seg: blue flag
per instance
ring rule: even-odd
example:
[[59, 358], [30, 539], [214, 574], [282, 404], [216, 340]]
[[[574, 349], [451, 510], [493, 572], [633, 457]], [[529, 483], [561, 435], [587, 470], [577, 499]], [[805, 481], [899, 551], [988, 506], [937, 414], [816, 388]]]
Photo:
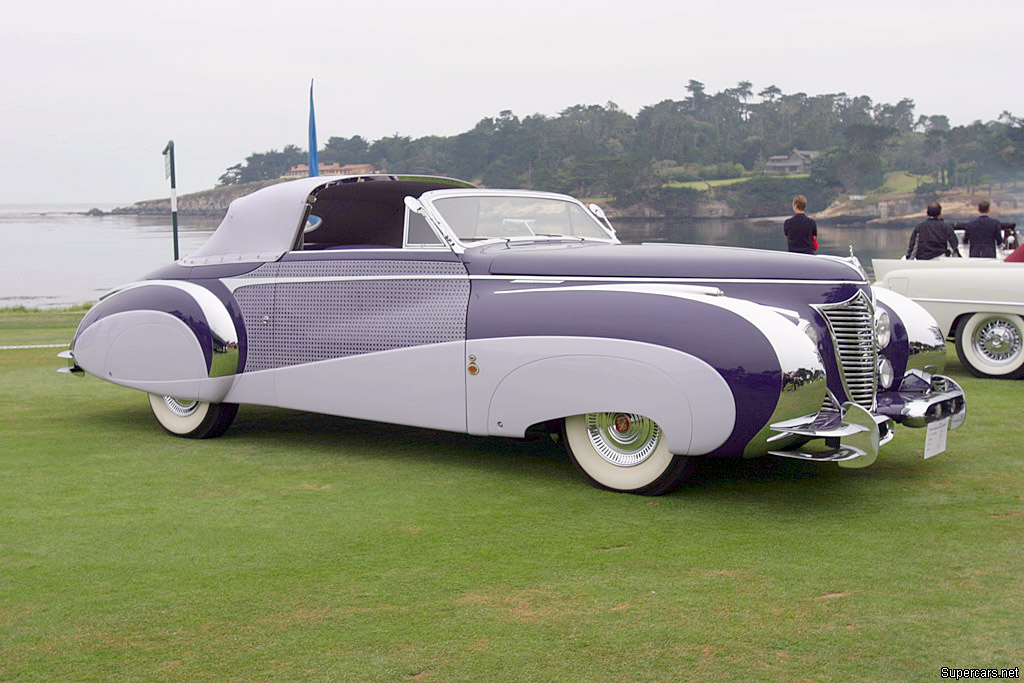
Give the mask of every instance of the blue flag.
[[319, 176], [319, 169], [317, 143], [316, 137], [315, 118], [313, 98], [313, 80], [311, 79], [310, 93], [309, 114], [309, 177]]

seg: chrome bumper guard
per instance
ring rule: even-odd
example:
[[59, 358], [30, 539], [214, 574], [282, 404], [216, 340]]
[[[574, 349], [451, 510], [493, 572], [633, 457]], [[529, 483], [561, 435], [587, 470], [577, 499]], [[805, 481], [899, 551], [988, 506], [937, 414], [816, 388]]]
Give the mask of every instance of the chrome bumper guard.
[[966, 403], [963, 389], [951, 378], [941, 375], [931, 374], [919, 369], [912, 369], [907, 372], [896, 391], [878, 394], [878, 412], [908, 427], [924, 427], [931, 423], [946, 418], [950, 419], [949, 430], [957, 429], [964, 423], [966, 415]]
[[[769, 447], [776, 443], [781, 448], [767, 451], [770, 455], [822, 462], [837, 462], [841, 467], [856, 468], [870, 466], [877, 458], [879, 447], [894, 438], [893, 421], [912, 427], [924, 427], [930, 423], [949, 418], [949, 430], [958, 428], [965, 422], [966, 404], [963, 389], [949, 377], [931, 374], [916, 368], [907, 372], [896, 391], [879, 394], [876, 415], [854, 403], [843, 403], [841, 413], [833, 409], [823, 409], [817, 414], [771, 424], [770, 429], [777, 433], [768, 439]], [[817, 439], [824, 439], [825, 449], [803, 449], [804, 444]]]
[[[867, 467], [876, 460], [880, 446], [891, 440], [893, 436], [890, 417], [876, 416], [857, 404], [844, 403], [841, 413], [825, 409], [814, 416], [807, 416], [770, 425], [771, 430], [780, 432], [768, 439], [769, 449], [774, 441], [784, 448], [769, 451], [769, 455], [821, 462], [835, 462], [842, 467], [853, 468]], [[824, 439], [824, 449], [803, 450], [802, 446], [815, 439]]]
[[77, 365], [74, 359], [73, 351], [69, 350], [65, 350], [57, 354], [57, 357], [64, 359], [68, 361], [68, 366], [56, 369], [58, 373], [75, 375], [81, 377], [85, 374], [83, 369]]

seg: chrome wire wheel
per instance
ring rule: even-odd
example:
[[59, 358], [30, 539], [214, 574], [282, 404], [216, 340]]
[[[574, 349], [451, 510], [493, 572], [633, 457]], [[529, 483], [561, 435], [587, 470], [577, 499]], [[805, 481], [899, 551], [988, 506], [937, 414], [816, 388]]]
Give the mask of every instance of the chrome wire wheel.
[[1005, 378], [1019, 378], [1024, 376], [1024, 319], [1017, 315], [1002, 313], [975, 313], [966, 318], [958, 326], [955, 336], [958, 357], [967, 370], [978, 377]]
[[989, 362], [999, 365], [1012, 363], [1021, 355], [1022, 347], [1021, 330], [1008, 319], [1001, 317], [992, 317], [987, 320], [975, 330], [971, 342], [976, 353], [986, 358]]
[[658, 495], [675, 489], [692, 469], [693, 460], [684, 455], [675, 455], [670, 452], [663, 432], [655, 421], [642, 415], [624, 412], [602, 412], [577, 415], [566, 418], [563, 425], [564, 442], [572, 461], [588, 481], [597, 488], [647, 495]]
[[636, 466], [647, 460], [655, 451], [661, 439], [661, 431], [657, 424], [645, 417], [629, 413], [591, 413], [586, 415], [587, 434], [593, 447], [602, 458], [613, 465], [624, 467]]

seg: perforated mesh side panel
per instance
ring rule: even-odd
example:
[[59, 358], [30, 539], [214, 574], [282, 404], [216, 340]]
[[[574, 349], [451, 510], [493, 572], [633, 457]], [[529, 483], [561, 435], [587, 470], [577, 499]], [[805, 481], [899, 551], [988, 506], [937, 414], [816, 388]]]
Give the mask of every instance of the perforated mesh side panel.
[[277, 271], [279, 267], [279, 263], [267, 263], [246, 274], [246, 277], [273, 277], [277, 275]]
[[378, 260], [339, 260], [266, 264], [250, 273], [246, 277], [293, 278], [420, 276], [452, 276], [452, 279], [355, 281], [351, 282], [269, 283], [238, 288], [235, 294], [243, 315], [248, 337], [246, 371], [255, 371], [379, 351], [464, 339], [470, 286], [461, 263]]
[[366, 353], [465, 339], [466, 315], [470, 286], [467, 279], [447, 280], [414, 280], [278, 284], [275, 310], [276, 352], [273, 367], [280, 367]]
[[[269, 283], [265, 285], [257, 285], [240, 288], [233, 294], [241, 310], [246, 330], [247, 342], [245, 372], [261, 370], [273, 367], [272, 348], [273, 327], [270, 323], [270, 316], [273, 310], [274, 296], [274, 285]], [[267, 322], [262, 321], [264, 316], [268, 318]], [[276, 264], [272, 264], [272, 269], [276, 268]]]
[[288, 262], [273, 264], [274, 268], [260, 267], [245, 277], [363, 277], [417, 275], [465, 276], [466, 272], [461, 263], [449, 262], [382, 260], [360, 260], [308, 261]]

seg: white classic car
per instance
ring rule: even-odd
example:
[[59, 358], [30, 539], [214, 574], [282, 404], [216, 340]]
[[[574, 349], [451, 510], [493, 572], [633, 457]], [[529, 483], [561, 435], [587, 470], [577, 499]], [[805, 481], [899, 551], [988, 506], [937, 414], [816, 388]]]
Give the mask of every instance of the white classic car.
[[936, 319], [943, 335], [955, 342], [958, 355], [965, 368], [977, 377], [1019, 378], [1024, 376], [1024, 263], [1006, 261], [1001, 258], [970, 258], [941, 257], [929, 260], [873, 259], [876, 285], [908, 297], [922, 306]]

